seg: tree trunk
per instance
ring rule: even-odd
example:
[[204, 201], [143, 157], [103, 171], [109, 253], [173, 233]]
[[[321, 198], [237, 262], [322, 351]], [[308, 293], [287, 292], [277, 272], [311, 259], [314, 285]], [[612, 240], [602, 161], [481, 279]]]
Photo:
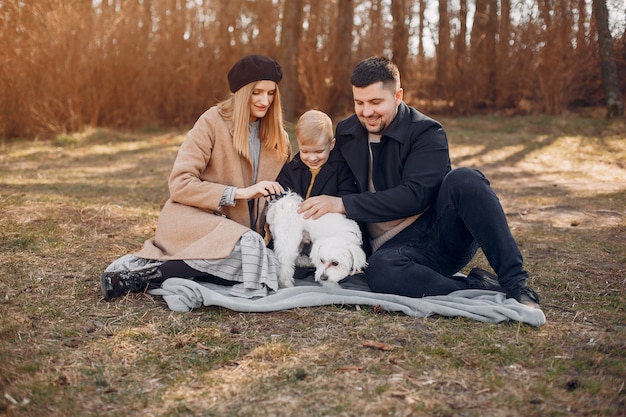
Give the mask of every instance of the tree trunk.
[[330, 110], [331, 117], [343, 117], [352, 107], [352, 91], [350, 85], [350, 76], [352, 69], [352, 61], [351, 63], [353, 37], [352, 32], [354, 16], [354, 7], [353, 0], [339, 0], [337, 19], [337, 38], [335, 44], [335, 67], [333, 73], [332, 93], [330, 97], [332, 98], [332, 106]]
[[448, 100], [448, 72], [450, 43], [450, 34], [448, 10], [448, 0], [439, 0], [439, 18], [438, 43], [436, 53], [436, 60], [437, 64], [436, 69], [436, 81], [437, 89], [439, 92], [439, 97]]
[[398, 67], [401, 75], [407, 72], [406, 66], [408, 55], [409, 34], [406, 22], [407, 10], [407, 0], [392, 0], [391, 5], [391, 9], [393, 20], [392, 53], [394, 62]]
[[384, 33], [383, 11], [382, 10], [383, 7], [382, 0], [372, 0], [368, 15], [369, 21], [368, 42], [359, 42], [365, 45], [358, 45], [362, 53], [365, 52], [363, 56], [376, 55], [382, 55], [385, 48], [385, 41], [386, 37]]
[[606, 4], [606, 0], [593, 0], [593, 10], [596, 20], [598, 35], [598, 43], [600, 54], [600, 62], [603, 82], [607, 103], [607, 118], [618, 117], [624, 116], [624, 108], [620, 93], [619, 82], [614, 55], [613, 42], [608, 23], [608, 12]]
[[578, 0], [578, 8], [577, 6], [578, 14], [577, 28], [576, 41], [576, 50], [583, 50], [587, 43], [587, 30], [585, 26], [587, 22], [587, 17], [586, 0]]
[[496, 43], [498, 28], [498, 0], [489, 0], [489, 7], [488, 24], [487, 28], [486, 39], [488, 41], [487, 58], [488, 77], [487, 82], [487, 95], [490, 107], [494, 108], [497, 100], [497, 76]]
[[425, 14], [426, 0], [418, 0], [419, 5], [418, 28], [418, 49], [417, 53], [418, 63], [418, 68], [423, 72], [425, 61], [424, 40]]
[[454, 109], [461, 114], [466, 114], [468, 110], [470, 90], [466, 87], [467, 73], [467, 30], [468, 0], [460, 0], [459, 21], [459, 32], [454, 44], [455, 62], [455, 71], [450, 81], [452, 85], [452, 94], [454, 102]]
[[298, 41], [301, 36], [301, 20], [302, 0], [285, 0], [284, 6], [280, 44], [280, 62], [283, 72], [283, 79], [280, 85], [281, 97], [285, 119], [288, 121], [295, 121], [297, 117], [297, 98], [299, 95], [299, 87], [297, 71], [298, 55]]
[[512, 94], [513, 86], [511, 78], [509, 68], [511, 60], [509, 54], [511, 34], [511, 23], [510, 19], [511, 9], [511, 4], [510, 0], [500, 0], [500, 10], [496, 59], [496, 63], [497, 67], [496, 72], [496, 100], [495, 104], [496, 108], [504, 108], [511, 107], [515, 101]]
[[497, 24], [493, 19], [493, 0], [476, 0], [476, 6], [474, 20], [471, 33], [470, 54], [471, 65], [469, 69], [472, 82], [470, 87], [472, 94], [471, 98], [473, 107], [480, 109], [491, 108], [493, 105], [494, 94], [495, 56], [495, 39]]

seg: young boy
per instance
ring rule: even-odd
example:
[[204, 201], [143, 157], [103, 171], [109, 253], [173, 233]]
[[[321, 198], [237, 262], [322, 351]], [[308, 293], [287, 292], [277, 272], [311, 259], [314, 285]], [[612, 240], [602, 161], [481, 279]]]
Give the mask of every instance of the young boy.
[[291, 161], [287, 162], [280, 172], [277, 180], [285, 190], [290, 190], [296, 192], [304, 199], [314, 196], [323, 195], [341, 196], [358, 192], [357, 186], [350, 170], [342, 156], [336, 152], [332, 152], [335, 145], [332, 122], [329, 116], [318, 110], [309, 110], [300, 117], [296, 125], [296, 135], [299, 151]]
[[[335, 141], [332, 122], [329, 116], [318, 110], [309, 110], [300, 117], [296, 125], [296, 135], [299, 151], [292, 160], [286, 163], [280, 173], [277, 180], [283, 188], [297, 193], [304, 199], [319, 195], [331, 195], [340, 197], [349, 194], [359, 192], [353, 176], [342, 155], [333, 150], [335, 146]], [[295, 279], [312, 279], [316, 268], [296, 267]], [[363, 283], [351, 284], [347, 282], [342, 285], [346, 288], [361, 289], [368, 287]], [[310, 244], [302, 248], [301, 254], [308, 255]]]

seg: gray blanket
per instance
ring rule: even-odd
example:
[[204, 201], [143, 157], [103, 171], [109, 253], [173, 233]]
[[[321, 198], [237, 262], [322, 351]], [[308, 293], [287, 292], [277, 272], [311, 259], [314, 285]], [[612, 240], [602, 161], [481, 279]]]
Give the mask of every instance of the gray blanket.
[[484, 322], [497, 323], [508, 321], [515, 321], [537, 326], [545, 325], [546, 319], [542, 310], [528, 307], [512, 299], [506, 299], [504, 293], [482, 290], [467, 290], [457, 291], [445, 296], [433, 296], [417, 298], [371, 292], [357, 285], [349, 288], [320, 286], [303, 282], [294, 287], [281, 289], [264, 297], [251, 299], [233, 296], [227, 287], [219, 285], [178, 278], [170, 278], [165, 281], [161, 288], [150, 290], [150, 294], [162, 296], [172, 311], [186, 312], [203, 306], [219, 306], [240, 312], [269, 312], [295, 308], [331, 305], [362, 305], [379, 306], [386, 311], [399, 312], [416, 317], [426, 317], [434, 314], [451, 317], [460, 316]]

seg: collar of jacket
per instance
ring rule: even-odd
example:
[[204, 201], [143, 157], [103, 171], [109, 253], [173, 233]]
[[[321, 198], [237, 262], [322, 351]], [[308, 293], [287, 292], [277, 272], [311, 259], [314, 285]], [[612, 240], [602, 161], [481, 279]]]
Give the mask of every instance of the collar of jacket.
[[[406, 121], [413, 122], [415, 118], [411, 113], [409, 106], [402, 102], [398, 106], [396, 115], [388, 127], [383, 133], [382, 137], [392, 139], [398, 142], [403, 142], [407, 140]], [[344, 133], [356, 138], [361, 137], [367, 134], [365, 129], [356, 115], [352, 115], [353, 119]]]

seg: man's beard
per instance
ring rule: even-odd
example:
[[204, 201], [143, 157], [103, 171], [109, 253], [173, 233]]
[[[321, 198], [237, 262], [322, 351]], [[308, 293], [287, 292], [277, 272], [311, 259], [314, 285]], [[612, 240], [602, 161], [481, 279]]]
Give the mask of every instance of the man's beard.
[[387, 126], [385, 122], [381, 122], [380, 126], [375, 131], [371, 130], [369, 130], [373, 128], [367, 124], [364, 120], [361, 120], [361, 123], [368, 133], [376, 135], [380, 135], [385, 131]]

